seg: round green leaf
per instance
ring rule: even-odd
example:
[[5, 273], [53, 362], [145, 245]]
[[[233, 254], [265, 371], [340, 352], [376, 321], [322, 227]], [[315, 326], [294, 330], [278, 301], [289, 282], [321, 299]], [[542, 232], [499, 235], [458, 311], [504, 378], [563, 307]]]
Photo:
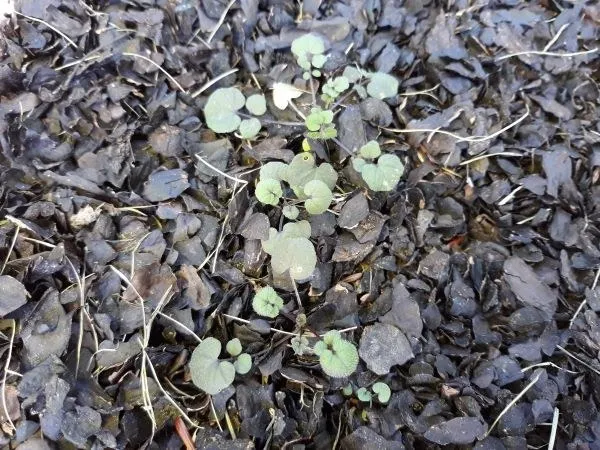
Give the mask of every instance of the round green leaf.
[[310, 224], [307, 220], [303, 220], [295, 223], [289, 223], [285, 224], [283, 228], [281, 233], [284, 238], [306, 238], [308, 239], [311, 235], [311, 229]]
[[357, 390], [356, 394], [358, 399], [363, 402], [369, 403], [370, 402], [372, 397], [370, 392], [366, 389], [366, 388], [362, 387]]
[[276, 161], [272, 161], [265, 164], [261, 167], [259, 174], [259, 179], [272, 179], [280, 181], [283, 180], [284, 171], [287, 170], [288, 165], [284, 163]]
[[370, 81], [367, 85], [366, 90], [369, 95], [374, 98], [381, 99], [392, 97], [396, 95], [399, 87], [399, 83], [397, 79], [389, 74], [381, 73], [375, 73], [370, 76]]
[[322, 68], [328, 58], [324, 55], [322, 54], [318, 54], [313, 56], [312, 61], [312, 66], [319, 69]]
[[305, 152], [304, 153], [296, 155], [288, 166], [286, 170], [281, 172], [283, 180], [287, 182], [294, 190], [297, 195], [303, 196], [303, 188], [310, 180], [319, 180], [325, 183], [330, 190], [334, 189], [338, 177], [337, 173], [330, 164], [324, 163], [315, 168], [314, 156]]
[[319, 361], [324, 372], [331, 377], [336, 378], [340, 378], [349, 376], [356, 370], [359, 360], [358, 352], [355, 346], [351, 343], [341, 338], [339, 332], [335, 331], [331, 331], [326, 333], [322, 340], [315, 345], [314, 351], [319, 357]]
[[385, 383], [381, 382], [376, 382], [371, 388], [374, 393], [377, 394], [377, 398], [380, 403], [387, 403], [391, 396], [391, 390], [389, 386]]
[[275, 318], [278, 314], [284, 303], [282, 299], [271, 286], [266, 286], [261, 289], [255, 294], [252, 304], [253, 310], [258, 314], [266, 317]]
[[353, 392], [353, 387], [351, 383], [348, 383], [343, 389], [342, 391], [344, 396], [351, 396]]
[[251, 113], [255, 115], [261, 115], [265, 114], [267, 110], [266, 101], [264, 95], [260, 94], [253, 94], [247, 98], [246, 103], [246, 109]]
[[293, 41], [291, 45], [291, 52], [295, 55], [297, 59], [302, 60], [307, 59], [309, 55], [314, 55], [323, 54], [325, 50], [325, 44], [323, 39], [319, 36], [315, 34], [310, 33], [297, 38]]
[[218, 133], [227, 133], [235, 131], [240, 126], [241, 118], [235, 113], [244, 106], [245, 102], [244, 96], [239, 89], [232, 87], [227, 88], [220, 88], [216, 90], [210, 95], [204, 108], [204, 113], [207, 125], [210, 129]]
[[259, 132], [261, 128], [261, 124], [259, 120], [255, 118], [248, 119], [242, 120], [239, 126], [239, 130], [240, 134], [243, 139], [254, 139]]
[[280, 182], [277, 180], [269, 178], [265, 179], [261, 179], [257, 184], [255, 190], [255, 194], [257, 198], [261, 203], [266, 204], [273, 205], [273, 206], [277, 205], [283, 193]]
[[369, 159], [373, 159], [378, 158], [381, 154], [381, 150], [379, 145], [377, 141], [371, 140], [361, 147], [359, 151], [360, 155], [364, 158]]
[[234, 366], [237, 373], [243, 375], [249, 372], [251, 368], [252, 364], [252, 360], [250, 355], [246, 353], [243, 353], [239, 355], [234, 363]]
[[321, 115], [317, 112], [311, 112], [307, 117], [306, 115], [305, 124], [306, 126], [309, 131], [318, 131], [320, 128], [322, 123], [322, 119]]
[[291, 220], [295, 220], [299, 215], [300, 211], [299, 210], [296, 206], [292, 205], [287, 205], [282, 208], [282, 214], [287, 218]]
[[269, 232], [269, 239], [262, 241], [263, 248], [271, 257], [271, 264], [273, 271], [277, 274], [281, 274], [289, 270], [291, 277], [296, 280], [300, 280], [308, 278], [313, 272], [317, 262], [316, 253], [313, 245], [308, 238], [311, 233], [310, 223], [304, 220], [294, 223], [289, 223], [284, 226], [281, 232], [271, 228]]
[[239, 355], [242, 351], [242, 346], [240, 341], [238, 338], [234, 338], [229, 341], [226, 345], [226, 350], [230, 355], [234, 357]]
[[309, 198], [305, 202], [305, 209], [311, 214], [315, 215], [324, 213], [329, 207], [333, 199], [333, 195], [330, 189], [323, 181], [315, 179], [307, 183], [304, 187], [304, 195]]
[[221, 344], [216, 338], [208, 337], [201, 342], [194, 350], [189, 362], [189, 368], [193, 383], [199, 388], [210, 395], [214, 395], [220, 392], [233, 383], [235, 376], [235, 370], [234, 365], [226, 361], [219, 361], [218, 357], [221, 351]]
[[399, 181], [404, 171], [404, 167], [401, 161], [396, 155], [386, 154], [378, 158], [377, 164], [365, 164], [361, 170], [362, 177], [372, 191], [390, 191], [394, 189]]

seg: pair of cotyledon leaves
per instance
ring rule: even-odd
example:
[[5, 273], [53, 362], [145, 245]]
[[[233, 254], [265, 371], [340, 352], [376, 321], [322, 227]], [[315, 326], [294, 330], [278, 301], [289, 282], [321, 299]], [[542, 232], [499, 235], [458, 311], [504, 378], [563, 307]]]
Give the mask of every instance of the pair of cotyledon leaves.
[[236, 338], [229, 341], [226, 346], [226, 351], [230, 356], [235, 358], [234, 362], [227, 361], [219, 359], [222, 347], [220, 341], [212, 337], [208, 337], [203, 340], [194, 350], [190, 359], [189, 368], [193, 383], [199, 388], [208, 394], [213, 395], [217, 394], [232, 384], [234, 380], [236, 372], [240, 374], [244, 374], [250, 371], [252, 363], [250, 355], [246, 353], [242, 353], [242, 346], [240, 341]]
[[277, 205], [284, 194], [281, 184], [283, 180], [291, 187], [298, 199], [303, 200], [306, 210], [311, 214], [321, 214], [327, 210], [333, 198], [332, 190], [335, 186], [338, 177], [337, 173], [330, 164], [324, 163], [317, 166], [313, 155], [306, 152], [295, 156], [289, 164], [278, 162], [269, 162], [261, 168], [258, 182], [255, 191], [256, 196], [261, 203], [272, 205]]
[[391, 390], [389, 386], [385, 383], [381, 382], [375, 382], [371, 387], [371, 391], [364, 387], [359, 388], [356, 393], [359, 400], [369, 403], [371, 402], [374, 394], [377, 398], [380, 403], [387, 403], [391, 396]]
[[404, 165], [396, 155], [390, 154], [381, 155], [381, 150], [377, 141], [370, 141], [359, 149], [360, 157], [353, 158], [352, 163], [355, 170], [360, 173], [363, 179], [371, 190], [376, 191], [390, 191], [394, 189], [398, 183], [404, 171]]
[[244, 120], [238, 115], [238, 111], [245, 106], [248, 111], [253, 115], [260, 116], [266, 114], [266, 100], [263, 94], [254, 94], [246, 98], [239, 89], [232, 87], [227, 88], [220, 88], [216, 90], [210, 95], [204, 108], [204, 113], [207, 125], [212, 130], [218, 133], [226, 133], [233, 132], [237, 130], [242, 138], [247, 139], [251, 139], [255, 137], [260, 130], [261, 126], [260, 120], [254, 117]]

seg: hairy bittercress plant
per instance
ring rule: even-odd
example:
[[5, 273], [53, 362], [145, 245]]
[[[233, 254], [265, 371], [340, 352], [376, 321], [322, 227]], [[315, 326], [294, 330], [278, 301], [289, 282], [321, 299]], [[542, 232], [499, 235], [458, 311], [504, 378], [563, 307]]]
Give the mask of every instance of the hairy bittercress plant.
[[227, 353], [234, 359], [233, 363], [229, 361], [219, 359], [222, 347], [220, 342], [216, 339], [212, 337], [207, 337], [195, 348], [189, 362], [189, 368], [193, 383], [199, 388], [208, 394], [213, 395], [217, 394], [232, 384], [234, 380], [236, 372], [240, 374], [244, 374], [250, 371], [252, 363], [251, 357], [246, 353], [242, 353], [242, 347], [239, 339], [235, 338], [229, 341], [226, 346]]
[[350, 342], [342, 338], [338, 330], [331, 330], [324, 335], [321, 341], [316, 343], [313, 350], [315, 354], [319, 356], [319, 362], [324, 372], [331, 377], [336, 378], [341, 378], [349, 376], [356, 371], [359, 360], [359, 355], [355, 346]]

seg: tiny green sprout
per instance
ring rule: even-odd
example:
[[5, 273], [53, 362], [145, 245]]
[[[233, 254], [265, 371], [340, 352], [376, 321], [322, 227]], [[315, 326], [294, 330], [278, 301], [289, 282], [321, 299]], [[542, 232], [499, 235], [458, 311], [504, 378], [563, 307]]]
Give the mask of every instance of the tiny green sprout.
[[326, 102], [330, 102], [338, 97], [344, 91], [349, 88], [349, 79], [343, 76], [339, 76], [329, 80], [326, 82], [322, 89], [323, 94], [322, 99]]
[[208, 394], [213, 395], [217, 394], [232, 384], [235, 377], [235, 373], [245, 374], [251, 369], [251, 356], [242, 352], [241, 344], [237, 338], [228, 342], [226, 349], [229, 354], [237, 359], [233, 364], [228, 361], [219, 360], [222, 346], [218, 340], [212, 337], [208, 337], [201, 342], [193, 351], [189, 363], [190, 372], [193, 383], [199, 388]]
[[295, 223], [289, 223], [285, 225], [280, 233], [272, 227], [269, 232], [269, 239], [262, 241], [262, 246], [265, 252], [271, 256], [271, 266], [275, 274], [282, 274], [288, 270], [293, 280], [303, 280], [309, 277], [313, 272], [316, 266], [317, 261], [315, 249], [309, 238], [311, 234], [311, 227], [308, 221], [303, 220]]
[[319, 107], [312, 108], [310, 115], [306, 116], [305, 123], [308, 131], [307, 134], [308, 138], [325, 140], [334, 138], [337, 136], [337, 132], [333, 123], [333, 112], [328, 110], [324, 110]]
[[255, 294], [252, 304], [253, 310], [258, 314], [265, 317], [274, 318], [277, 316], [284, 303], [282, 299], [271, 286], [266, 286], [261, 289]]
[[297, 336], [291, 339], [291, 346], [293, 350], [296, 355], [301, 356], [305, 354], [309, 348], [309, 342], [307, 338], [302, 335], [301, 336]]
[[332, 378], [340, 378], [347, 377], [354, 373], [358, 365], [359, 359], [358, 351], [354, 345], [348, 341], [343, 339], [338, 331], [333, 330], [326, 333], [321, 340], [316, 343], [313, 350], [315, 354], [319, 356], [319, 361], [324, 372]]
[[378, 158], [377, 163], [368, 163], [362, 158], [353, 158], [352, 164], [355, 170], [360, 173], [365, 182], [371, 190], [384, 192], [393, 190], [399, 182], [404, 170], [404, 166], [401, 161], [396, 155], [388, 154], [384, 154]]
[[361, 401], [366, 403], [370, 403], [372, 399], [372, 396], [370, 391], [366, 388], [364, 387], [360, 387], [356, 392], [357, 398]]
[[362, 158], [369, 159], [374, 159], [378, 158], [381, 154], [381, 150], [378, 142], [374, 140], [371, 140], [364, 145], [359, 149], [359, 153]]
[[257, 183], [255, 190], [255, 194], [257, 198], [261, 203], [270, 205], [274, 206], [277, 205], [283, 193], [280, 182], [278, 180], [270, 178], [262, 179]]
[[348, 397], [352, 395], [354, 390], [353, 391], [353, 387], [351, 383], [348, 383], [347, 385], [343, 387], [342, 392], [344, 396]]
[[371, 388], [371, 389], [377, 396], [378, 401], [383, 404], [388, 402], [391, 396], [391, 389], [386, 383], [382, 382], [375, 382]]
[[300, 211], [295, 205], [285, 205], [282, 209], [282, 213], [287, 219], [292, 220], [296, 220], [299, 215]]
[[314, 107], [316, 108], [312, 108], [311, 112], [306, 118], [305, 122], [306, 126], [309, 131], [318, 131], [322, 125], [331, 124], [334, 116], [332, 111], [327, 110], [323, 110], [318, 107]]
[[292, 43], [291, 48], [292, 53], [295, 55], [298, 65], [305, 71], [304, 76], [306, 79], [310, 77], [310, 73], [313, 67], [318, 69], [323, 67], [325, 60], [323, 53], [325, 52], [325, 44], [323, 39], [319, 36], [315, 34], [310, 33], [295, 39]]

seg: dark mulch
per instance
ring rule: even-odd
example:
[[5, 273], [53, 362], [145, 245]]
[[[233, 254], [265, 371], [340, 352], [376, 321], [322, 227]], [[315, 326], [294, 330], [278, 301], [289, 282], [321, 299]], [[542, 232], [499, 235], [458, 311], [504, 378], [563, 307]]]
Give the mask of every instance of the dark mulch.
[[[458, 1], [372, 0], [291, 1], [147, 0], [107, 1], [21, 0], [0, 37], [0, 328], [2, 397], [0, 442], [3, 448], [35, 449], [58, 448], [180, 448], [187, 427], [197, 448], [386, 449], [454, 447], [483, 449], [534, 448], [556, 448], [600, 448], [600, 285], [600, 123], [598, 110], [600, 94], [600, 7], [596, 1]], [[298, 119], [269, 105], [270, 122], [252, 144], [230, 135], [216, 135], [205, 126], [202, 108], [213, 89], [232, 85], [268, 91], [275, 81], [289, 82], [294, 75], [291, 41], [310, 30], [326, 38], [329, 58], [323, 71], [336, 73], [350, 64], [395, 75], [400, 82], [400, 95], [388, 101], [349, 105], [337, 119], [340, 142], [353, 149], [374, 138], [406, 163], [405, 175], [390, 194], [372, 193], [341, 175], [341, 196], [331, 212], [310, 218], [319, 261], [311, 281], [297, 285], [309, 328], [319, 334], [337, 328], [360, 349], [359, 370], [346, 381], [325, 376], [313, 354], [297, 356], [289, 346], [289, 336], [271, 330], [294, 331], [298, 305], [291, 284], [270, 278], [270, 264], [258, 240], [268, 225], [280, 227], [280, 210], [257, 203], [253, 188], [261, 162], [288, 160], [301, 148], [301, 129], [275, 123]], [[197, 342], [188, 331], [225, 342], [236, 336], [253, 359], [253, 369], [211, 399], [191, 384], [187, 361]], [[250, 307], [255, 286], [274, 285], [287, 302], [283, 314], [268, 323]], [[393, 392], [387, 405], [342, 395], [343, 386], [366, 387], [384, 380]], [[316, 153], [341, 170], [339, 147], [329, 142]], [[249, 182], [244, 186], [218, 174], [194, 155], [231, 176]], [[210, 86], [205, 84], [232, 69], [239, 69]], [[182, 412], [202, 428], [196, 429], [184, 420]], [[419, 128], [443, 132], [409, 132]]]

